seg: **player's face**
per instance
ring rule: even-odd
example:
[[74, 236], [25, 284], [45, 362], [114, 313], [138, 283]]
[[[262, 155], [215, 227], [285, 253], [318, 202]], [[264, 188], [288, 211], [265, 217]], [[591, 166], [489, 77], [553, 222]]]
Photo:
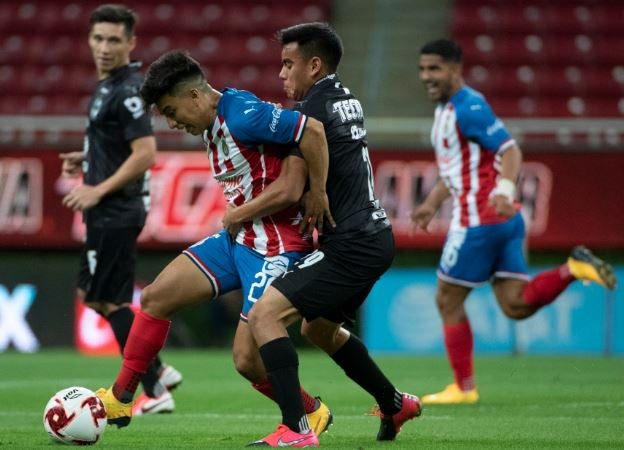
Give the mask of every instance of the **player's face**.
[[420, 56], [419, 71], [420, 79], [425, 86], [429, 99], [435, 102], [446, 102], [461, 86], [461, 65], [456, 63], [445, 61], [440, 55], [432, 54], [423, 54]]
[[298, 43], [292, 42], [283, 46], [281, 54], [282, 60], [282, 67], [279, 76], [283, 83], [283, 88], [286, 93], [288, 98], [298, 101], [302, 100], [315, 82], [312, 71], [313, 68], [310, 60], [305, 60], [301, 54], [298, 47]]
[[200, 105], [193, 93], [185, 92], [178, 95], [165, 95], [157, 102], [156, 106], [158, 110], [166, 119], [169, 128], [183, 130], [192, 135], [201, 135], [214, 119], [209, 117], [203, 113]]
[[93, 24], [88, 39], [98, 74], [100, 79], [108, 77], [111, 71], [130, 63], [130, 52], [134, 49], [136, 42], [135, 36], [130, 37], [126, 34], [124, 25], [120, 24], [105, 22], [102, 22]]

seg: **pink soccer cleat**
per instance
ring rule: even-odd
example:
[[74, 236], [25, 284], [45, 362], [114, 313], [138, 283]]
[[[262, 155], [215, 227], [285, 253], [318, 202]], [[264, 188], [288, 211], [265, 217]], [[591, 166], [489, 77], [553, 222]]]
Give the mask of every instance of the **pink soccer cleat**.
[[251, 447], [257, 447], [261, 446], [268, 447], [291, 447], [295, 448], [318, 447], [318, 438], [312, 429], [307, 433], [303, 434], [293, 431], [288, 427], [286, 425], [280, 424], [274, 432], [262, 439], [251, 443], [246, 446]]

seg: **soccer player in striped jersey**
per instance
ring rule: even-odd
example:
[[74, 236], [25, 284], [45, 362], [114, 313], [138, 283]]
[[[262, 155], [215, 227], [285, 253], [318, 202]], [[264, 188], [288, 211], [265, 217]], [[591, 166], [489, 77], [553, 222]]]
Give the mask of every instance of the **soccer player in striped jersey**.
[[583, 247], [575, 247], [565, 264], [540, 273], [530, 280], [523, 252], [525, 225], [515, 198], [515, 187], [522, 164], [522, 152], [481, 94], [462, 83], [462, 49], [453, 41], [441, 39], [423, 45], [420, 56], [420, 77], [430, 99], [437, 104], [431, 137], [439, 170], [439, 181], [424, 201], [411, 212], [414, 224], [425, 229], [445, 199], [453, 198], [453, 215], [437, 272], [438, 280], [436, 300], [443, 323], [444, 341], [455, 381], [439, 393], [423, 396], [422, 401], [427, 404], [476, 403], [479, 397], [474, 378], [473, 361], [473, 336], [463, 303], [475, 286], [490, 281], [502, 310], [509, 318], [520, 320], [529, 317], [541, 308], [551, 303], [575, 280], [594, 281], [612, 290], [616, 282], [612, 267]]
[[[141, 302], [142, 310], [137, 313], [125, 350], [122, 368], [112, 388], [97, 391], [106, 406], [109, 423], [125, 426], [130, 422], [131, 414], [130, 406], [138, 380], [165, 342], [173, 314], [179, 309], [242, 288], [243, 306], [234, 342], [234, 359], [238, 371], [252, 382], [258, 391], [271, 398], [275, 398], [247, 322], [247, 313], [275, 278], [291, 268], [293, 264], [312, 249], [312, 235], [298, 232], [302, 220], [314, 226], [326, 216], [330, 217], [325, 185], [327, 173], [328, 150], [322, 123], [299, 112], [290, 111], [260, 100], [250, 92], [227, 88], [220, 92], [209, 85], [199, 64], [184, 52], [174, 51], [162, 56], [150, 66], [140, 94], [148, 107], [154, 105], [166, 119], [170, 127], [203, 137], [214, 177], [223, 189], [226, 200], [231, 207], [239, 206], [254, 199], [280, 177], [288, 177], [289, 192], [285, 195], [276, 195], [269, 215], [245, 222], [232, 238], [226, 229], [192, 245], [170, 263], [142, 293]], [[301, 396], [309, 418], [320, 434], [331, 422], [331, 413], [327, 407], [302, 389]], [[310, 188], [305, 218], [298, 205], [307, 180]]]

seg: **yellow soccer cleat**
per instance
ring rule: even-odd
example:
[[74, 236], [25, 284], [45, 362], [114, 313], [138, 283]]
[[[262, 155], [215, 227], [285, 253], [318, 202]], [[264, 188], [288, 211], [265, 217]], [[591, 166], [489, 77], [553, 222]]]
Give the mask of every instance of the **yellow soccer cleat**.
[[613, 268], [610, 264], [595, 256], [590, 250], [583, 246], [577, 246], [572, 251], [567, 261], [567, 264], [571, 274], [576, 278], [585, 282], [592, 281], [604, 286], [609, 290], [613, 290], [617, 282]]
[[463, 391], [454, 383], [447, 386], [443, 391], [433, 394], [426, 395], [422, 397], [422, 404], [475, 404], [479, 399], [479, 395], [476, 388], [468, 391]]
[[320, 397], [316, 397], [318, 407], [312, 412], [307, 414], [308, 421], [310, 426], [317, 436], [320, 436], [324, 432], [326, 432], [333, 421], [333, 416], [330, 409], [328, 408], [326, 404], [321, 401]]
[[101, 388], [96, 391], [96, 394], [100, 399], [104, 405], [107, 415], [107, 420], [109, 425], [116, 425], [120, 428], [129, 425], [132, 415], [132, 402], [128, 403], [124, 403], [116, 399], [113, 394], [112, 388], [107, 389]]

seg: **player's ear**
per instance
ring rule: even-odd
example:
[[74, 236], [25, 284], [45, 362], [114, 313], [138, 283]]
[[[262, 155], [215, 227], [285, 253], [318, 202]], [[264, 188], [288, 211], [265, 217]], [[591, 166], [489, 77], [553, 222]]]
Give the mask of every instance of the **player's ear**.
[[136, 35], [132, 35], [129, 39], [129, 52], [132, 52], [136, 46]]
[[315, 56], [311, 58], [309, 65], [312, 77], [313, 76], [315, 76], [321, 72], [323, 65], [322, 60], [318, 57]]

